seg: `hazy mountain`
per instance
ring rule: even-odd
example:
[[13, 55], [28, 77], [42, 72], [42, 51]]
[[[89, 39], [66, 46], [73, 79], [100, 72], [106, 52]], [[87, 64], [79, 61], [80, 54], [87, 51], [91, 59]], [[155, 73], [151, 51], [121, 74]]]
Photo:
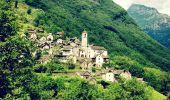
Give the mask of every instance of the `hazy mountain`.
[[170, 16], [163, 14], [159, 13], [155, 8], [145, 7], [147, 6], [137, 4], [133, 4], [128, 10], [129, 15], [132, 17], [143, 30], [156, 40], [165, 46], [169, 48], [170, 48]]

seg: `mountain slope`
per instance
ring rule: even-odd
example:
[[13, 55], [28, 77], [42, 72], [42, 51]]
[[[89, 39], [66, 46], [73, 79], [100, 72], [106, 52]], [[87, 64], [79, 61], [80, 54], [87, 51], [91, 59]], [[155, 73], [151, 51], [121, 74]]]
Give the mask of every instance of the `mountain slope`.
[[129, 16], [126, 11], [117, 5], [111, 0], [73, 0], [75, 1], [69, 0], [27, 0], [26, 3], [31, 6], [36, 8], [43, 9], [43, 13], [39, 14], [39, 15], [35, 20], [35, 26], [40, 27], [44, 27], [48, 32], [52, 32], [54, 33], [58, 31], [64, 31], [66, 36], [76, 36], [80, 37], [82, 31], [85, 30], [89, 32], [89, 42], [106, 47], [109, 51], [111, 57], [117, 55], [127, 56], [132, 59], [137, 61], [141, 64], [145, 66], [159, 67], [164, 70], [169, 70], [170, 64], [170, 55], [170, 51], [152, 39], [141, 30], [136, 24]]
[[163, 14], [159, 13], [156, 9], [144, 6], [143, 5], [133, 4], [128, 10], [128, 12], [133, 19], [134, 17], [134, 19], [139, 25], [143, 30], [156, 40], [165, 46], [169, 48], [170, 48], [170, 16]]

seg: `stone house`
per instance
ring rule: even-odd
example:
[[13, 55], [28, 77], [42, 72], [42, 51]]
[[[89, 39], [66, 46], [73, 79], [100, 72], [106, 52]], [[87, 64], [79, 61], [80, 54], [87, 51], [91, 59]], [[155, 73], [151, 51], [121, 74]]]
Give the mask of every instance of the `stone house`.
[[131, 79], [131, 73], [129, 71], [121, 70], [107, 69], [105, 71], [101, 73], [101, 75], [102, 79], [108, 81], [114, 82], [118, 81], [116, 80], [118, 76], [120, 76], [126, 79], [127, 80]]
[[82, 72], [77, 72], [77, 75], [84, 79], [85, 79], [92, 83], [96, 84], [96, 80], [93, 76], [91, 72], [87, 71], [80, 71]]
[[131, 79], [132, 77], [131, 78], [131, 73], [128, 71], [124, 71], [119, 75], [122, 77], [126, 79], [127, 80]]
[[47, 49], [48, 49], [48, 50], [52, 48], [53, 37], [52, 33], [48, 33], [50, 34], [46, 37], [44, 36], [39, 39], [38, 44], [38, 45], [42, 50]]
[[34, 33], [31, 34], [29, 39], [32, 41], [36, 41], [37, 39], [37, 35]]
[[109, 70], [105, 70], [107, 71], [101, 73], [102, 79], [107, 81], [114, 82], [116, 81], [115, 77], [114, 70], [110, 69]]

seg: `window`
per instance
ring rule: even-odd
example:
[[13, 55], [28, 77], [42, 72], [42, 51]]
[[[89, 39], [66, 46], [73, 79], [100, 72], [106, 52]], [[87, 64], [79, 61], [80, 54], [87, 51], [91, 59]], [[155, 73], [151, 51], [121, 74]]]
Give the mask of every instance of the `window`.
[[86, 34], [84, 34], [84, 38], [86, 38]]

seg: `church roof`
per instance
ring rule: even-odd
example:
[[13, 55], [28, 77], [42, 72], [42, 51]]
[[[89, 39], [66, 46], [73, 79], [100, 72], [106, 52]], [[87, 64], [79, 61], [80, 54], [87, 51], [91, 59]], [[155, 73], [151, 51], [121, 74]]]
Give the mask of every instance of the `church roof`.
[[103, 58], [109, 58], [109, 57], [102, 54], [98, 54], [93, 57], [94, 58], [98, 57], [96, 56], [101, 56]]
[[91, 76], [91, 73], [88, 71], [81, 71], [79, 72], [81, 76]]
[[86, 33], [88, 32], [84, 30], [82, 33]]
[[103, 47], [99, 46], [92, 46], [90, 47], [94, 50], [107, 50]]
[[102, 55], [102, 58], [110, 58], [108, 56]]
[[104, 74], [110, 72], [114, 73], [115, 74], [120, 74], [124, 72], [124, 70], [118, 70], [110, 69], [110, 68], [105, 70], [101, 73]]

